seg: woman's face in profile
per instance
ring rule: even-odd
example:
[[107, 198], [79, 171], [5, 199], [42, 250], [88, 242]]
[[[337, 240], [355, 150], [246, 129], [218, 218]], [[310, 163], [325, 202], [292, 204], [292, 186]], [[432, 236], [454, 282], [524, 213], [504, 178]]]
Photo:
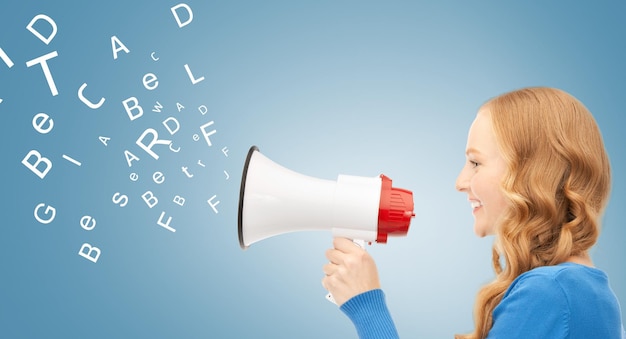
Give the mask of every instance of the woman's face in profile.
[[491, 115], [487, 109], [481, 109], [477, 115], [469, 130], [466, 151], [466, 162], [457, 179], [456, 186], [457, 190], [467, 194], [475, 220], [474, 231], [479, 237], [494, 234], [494, 226], [505, 209], [507, 205], [500, 187], [500, 184], [506, 169], [506, 165], [498, 147], [491, 123]]

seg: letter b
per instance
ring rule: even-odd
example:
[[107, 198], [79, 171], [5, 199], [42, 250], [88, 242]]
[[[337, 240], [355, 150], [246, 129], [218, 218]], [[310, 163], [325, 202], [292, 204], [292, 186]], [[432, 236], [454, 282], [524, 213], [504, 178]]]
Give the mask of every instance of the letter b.
[[[52, 167], [52, 162], [48, 158], [42, 157], [40, 153], [35, 150], [31, 150], [24, 158], [21, 163], [42, 179], [44, 178]], [[44, 163], [45, 167], [41, 170], [38, 168], [41, 163]], [[32, 157], [36, 157], [36, 161], [32, 163], [30, 161]]]
[[147, 191], [141, 196], [150, 209], [154, 207], [154, 206], [158, 204], [158, 199], [151, 191]]
[[78, 253], [81, 256], [95, 263], [96, 263], [101, 253], [101, 250], [97, 247], [93, 246], [88, 243], [84, 243], [81, 247]]

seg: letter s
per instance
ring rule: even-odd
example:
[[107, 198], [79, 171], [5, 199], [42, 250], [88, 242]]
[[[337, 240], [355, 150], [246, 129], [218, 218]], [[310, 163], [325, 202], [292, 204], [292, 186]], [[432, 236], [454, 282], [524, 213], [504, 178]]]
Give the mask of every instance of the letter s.
[[127, 205], [128, 201], [129, 200], [127, 195], [119, 194], [121, 193], [117, 192], [113, 195], [112, 200], [113, 202], [121, 207], [125, 207]]

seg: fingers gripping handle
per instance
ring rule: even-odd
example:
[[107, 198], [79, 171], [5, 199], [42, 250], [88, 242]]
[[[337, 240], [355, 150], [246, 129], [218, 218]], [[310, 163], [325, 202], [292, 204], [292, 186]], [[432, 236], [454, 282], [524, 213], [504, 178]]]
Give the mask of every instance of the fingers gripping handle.
[[[355, 239], [352, 239], [353, 243], [363, 249], [365, 249], [366, 240]], [[326, 295], [326, 299], [330, 302], [336, 305], [338, 305], [337, 304], [334, 298], [331, 293], [329, 293]]]

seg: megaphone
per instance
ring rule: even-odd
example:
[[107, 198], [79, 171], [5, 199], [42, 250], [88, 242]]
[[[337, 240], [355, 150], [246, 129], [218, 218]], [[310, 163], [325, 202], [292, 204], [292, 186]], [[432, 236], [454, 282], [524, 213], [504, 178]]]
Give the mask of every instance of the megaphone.
[[240, 189], [238, 217], [238, 236], [241, 249], [246, 249], [252, 244], [264, 239], [289, 232], [316, 230], [330, 230], [335, 237], [344, 237], [369, 243], [373, 242], [386, 243], [388, 236], [403, 236], [407, 234], [414, 212], [413, 194], [409, 190], [392, 187], [392, 180], [382, 174], [376, 177], [367, 177], [339, 175], [336, 181], [316, 178], [301, 174], [281, 166], [261, 154], [258, 147], [252, 146], [248, 152], [243, 171]]

